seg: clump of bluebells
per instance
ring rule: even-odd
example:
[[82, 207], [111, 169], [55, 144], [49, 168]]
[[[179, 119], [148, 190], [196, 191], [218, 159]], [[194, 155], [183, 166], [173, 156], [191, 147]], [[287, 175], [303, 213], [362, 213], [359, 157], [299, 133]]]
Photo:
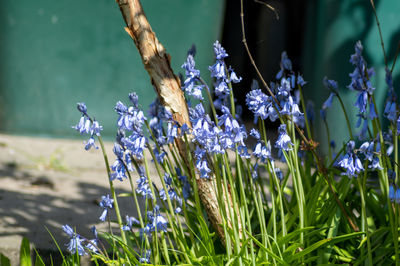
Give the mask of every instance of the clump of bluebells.
[[[355, 70], [349, 75], [350, 83], [347, 88], [356, 92], [354, 106], [358, 112], [358, 123], [352, 126], [340, 96], [342, 88], [336, 81], [325, 78], [321, 82], [329, 91], [329, 98], [321, 104], [320, 117], [326, 128], [328, 137], [324, 140], [313, 140], [313, 128], [317, 119], [312, 102], [304, 103], [303, 88], [308, 84], [300, 74], [296, 73], [287, 54], [283, 51], [280, 67], [274, 81], [262, 87], [254, 79], [245, 100], [247, 107], [254, 115], [254, 125], [247, 128], [242, 124], [239, 109], [235, 104], [233, 87], [242, 80], [225, 61], [229, 55], [217, 40], [214, 44], [215, 62], [209, 69], [213, 83], [212, 90], [203, 79], [195, 63], [195, 49], [191, 49], [182, 68], [185, 73], [182, 84], [182, 89], [187, 98], [190, 123], [181, 125], [174, 120], [171, 112], [156, 99], [150, 106], [146, 116], [139, 104], [138, 96], [134, 93], [129, 94], [129, 103], [116, 102], [117, 132], [114, 147], [114, 160], [110, 165], [104, 150], [100, 132], [102, 128], [96, 120], [90, 116], [85, 103], [78, 103], [81, 119], [74, 129], [89, 137], [84, 149], [97, 148], [95, 141], [96, 136], [104, 154], [110, 186], [110, 195], [102, 196], [99, 220], [117, 227], [117, 231], [101, 232], [100, 237], [94, 229], [95, 239], [87, 240], [68, 225], [62, 227], [70, 239], [67, 248], [72, 254], [86, 255], [109, 264], [137, 265], [148, 264], [222, 265], [228, 263], [236, 265], [285, 264], [352, 264], [399, 264], [399, 248], [398, 241], [400, 190], [398, 186], [398, 138], [400, 130], [400, 115], [390, 70], [386, 71], [387, 100], [381, 117], [374, 96], [375, 89], [370, 79], [375, 74], [363, 57], [361, 42], [357, 42], [350, 61]], [[349, 141], [336, 144], [330, 134], [326, 115], [336, 98], [340, 103], [349, 129]], [[215, 201], [212, 206], [222, 218], [217, 223], [207, 214], [201, 202], [205, 194], [202, 180], [214, 185]], [[120, 210], [118, 202], [121, 197], [130, 197], [136, 209], [136, 214]], [[267, 138], [267, 127], [271, 128], [271, 122], [279, 122], [274, 140]], [[117, 194], [114, 182], [122, 182], [130, 189], [130, 193]], [[329, 154], [320, 154], [317, 143], [322, 141], [329, 143]], [[389, 126], [383, 131], [382, 117], [388, 120]], [[186, 155], [181, 153], [177, 143], [185, 145]], [[354, 137], [353, 126], [362, 128]], [[107, 249], [102, 241], [106, 241], [111, 247]]]

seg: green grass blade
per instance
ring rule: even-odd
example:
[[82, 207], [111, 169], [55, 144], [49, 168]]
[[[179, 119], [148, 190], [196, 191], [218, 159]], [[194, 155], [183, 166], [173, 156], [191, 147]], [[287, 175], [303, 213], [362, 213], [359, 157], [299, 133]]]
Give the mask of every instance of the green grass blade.
[[30, 252], [30, 244], [28, 239], [24, 237], [22, 240], [20, 248], [20, 265], [23, 266], [31, 266], [32, 264], [32, 262]]
[[329, 243], [333, 245], [333, 244], [347, 240], [364, 234], [364, 232], [357, 232], [349, 234], [340, 236], [337, 237], [324, 239], [317, 242], [308, 247], [300, 252], [297, 253], [292, 256], [292, 260], [291, 261], [300, 259], [301, 258], [315, 250], [322, 246], [323, 246]]
[[8, 266], [12, 265], [10, 264], [10, 260], [7, 258], [9, 257], [7, 257], [1, 253], [0, 254], [0, 265], [3, 266]]

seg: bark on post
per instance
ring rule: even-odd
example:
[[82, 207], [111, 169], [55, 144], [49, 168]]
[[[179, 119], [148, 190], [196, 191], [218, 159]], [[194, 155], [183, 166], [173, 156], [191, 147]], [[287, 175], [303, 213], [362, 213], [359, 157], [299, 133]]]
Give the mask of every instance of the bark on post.
[[[143, 64], [149, 75], [152, 83], [159, 97], [160, 101], [172, 114], [174, 119], [181, 125], [185, 123], [191, 128], [191, 124], [189, 118], [188, 109], [179, 80], [173, 71], [170, 65], [170, 58], [165, 49], [156, 37], [144, 13], [139, 0], [116, 0], [120, 8], [123, 17], [127, 26], [125, 29], [133, 40], [141, 56]], [[220, 238], [225, 242], [225, 237], [222, 225], [223, 221], [219, 209], [217, 197], [215, 189], [215, 179], [206, 179], [200, 178], [197, 174], [196, 181], [200, 198], [209, 218], [209, 219]], [[180, 153], [184, 159], [187, 155], [185, 145], [179, 138], [176, 141]], [[225, 202], [225, 207], [232, 206], [229, 192], [227, 196], [229, 202]], [[229, 225], [232, 222], [228, 221]]]

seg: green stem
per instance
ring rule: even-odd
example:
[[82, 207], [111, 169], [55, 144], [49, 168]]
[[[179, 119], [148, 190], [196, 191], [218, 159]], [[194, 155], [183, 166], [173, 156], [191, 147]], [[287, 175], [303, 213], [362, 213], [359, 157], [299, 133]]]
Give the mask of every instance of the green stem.
[[338, 98], [342, 109], [345, 116], [345, 118], [348, 129], [350, 135], [350, 139], [354, 139], [351, 128], [351, 125], [349, 120], [348, 115], [345, 108], [344, 104], [339, 94], [336, 94]]
[[[357, 179], [356, 177], [359, 187], [361, 199], [361, 205], [362, 211], [361, 209], [362, 215], [362, 231], [366, 232], [367, 241], [368, 257], [369, 265], [372, 266], [372, 253], [370, 239], [369, 229], [368, 224], [366, 211], [365, 194], [365, 189], [367, 174], [367, 170], [364, 171], [363, 179], [362, 184], [359, 177]], [[368, 161], [366, 161], [364, 165], [365, 169], [367, 167]]]
[[109, 184], [111, 193], [114, 201], [114, 206], [120, 231], [122, 240], [126, 246], [127, 242], [124, 230], [122, 230], [123, 223], [122, 222], [121, 216], [119, 208], [118, 201], [113, 184], [111, 180], [111, 171], [109, 165], [108, 159], [103, 142], [101, 136], [98, 136], [98, 138], [101, 148], [103, 156], [107, 171]]
[[308, 138], [311, 139], [314, 137], [312, 136], [309, 124], [308, 116], [307, 115], [306, 106], [302, 91], [302, 87], [298, 84], [298, 88], [300, 93], [300, 100], [304, 114], [305, 122], [307, 133]]

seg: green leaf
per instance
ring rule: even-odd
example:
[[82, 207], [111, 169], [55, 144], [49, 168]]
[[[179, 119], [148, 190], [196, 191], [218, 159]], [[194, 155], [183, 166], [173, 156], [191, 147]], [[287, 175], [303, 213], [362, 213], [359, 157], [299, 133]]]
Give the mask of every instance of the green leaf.
[[245, 230], [247, 234], [255, 243], [257, 245], [263, 250], [266, 252], [278, 262], [282, 265], [289, 265], [284, 260], [279, 257], [273, 252], [269, 249], [267, 248], [253, 236], [246, 230]]
[[20, 248], [20, 265], [23, 266], [31, 266], [32, 264], [30, 252], [30, 244], [28, 239], [24, 237], [22, 240]]
[[356, 232], [349, 234], [332, 238], [329, 238], [321, 240], [313, 244], [300, 252], [299, 252], [295, 254], [291, 257], [291, 261], [299, 259], [310, 253], [315, 250], [322, 246], [326, 245], [328, 243], [333, 244], [350, 239], [364, 234], [364, 232]]
[[1, 253], [0, 254], [0, 265], [3, 266], [8, 266], [12, 265], [10, 263], [10, 261], [6, 256]]

